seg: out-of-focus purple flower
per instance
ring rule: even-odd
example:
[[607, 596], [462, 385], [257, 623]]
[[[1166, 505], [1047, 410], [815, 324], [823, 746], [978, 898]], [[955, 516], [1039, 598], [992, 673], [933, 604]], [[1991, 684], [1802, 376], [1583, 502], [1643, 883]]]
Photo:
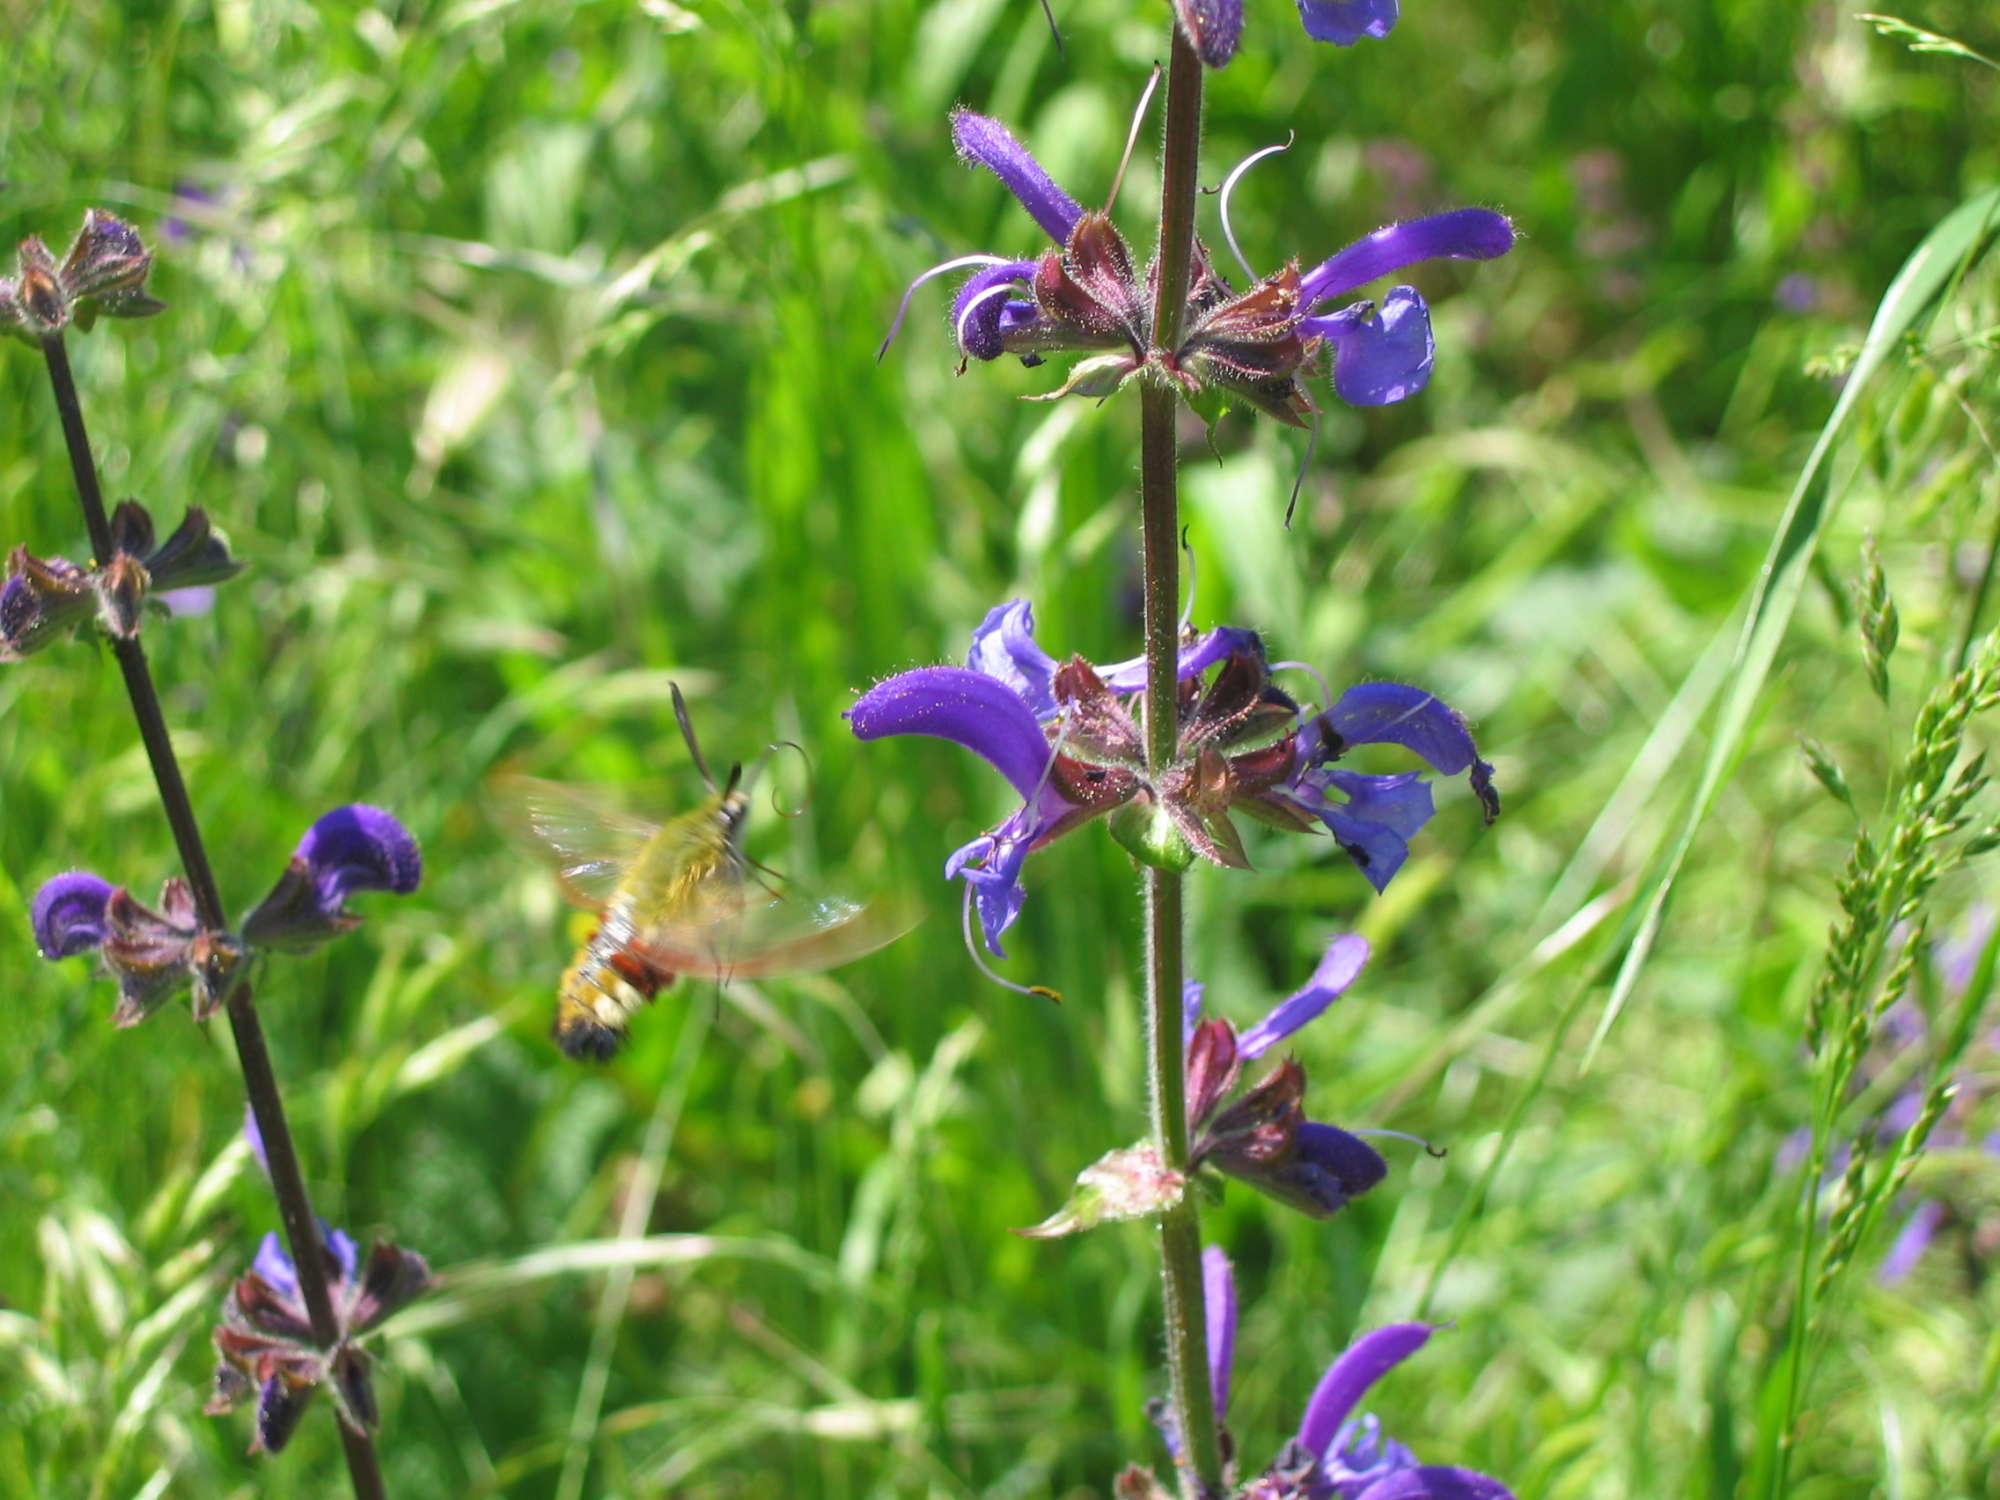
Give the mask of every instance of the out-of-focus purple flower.
[[149, 596], [164, 604], [163, 594], [184, 600], [206, 586], [231, 578], [241, 568], [199, 507], [190, 507], [177, 529], [163, 541], [157, 540], [150, 515], [136, 500], [122, 501], [111, 515], [112, 557], [89, 570], [61, 558], [39, 559], [20, 546], [9, 555], [7, 580], [0, 587], [0, 662], [14, 661], [50, 644], [94, 616], [110, 636], [130, 638], [138, 633], [141, 607]]
[[153, 258], [132, 226], [100, 209], [85, 211], [82, 227], [59, 265], [40, 237], [30, 236], [19, 245], [17, 276], [0, 279], [0, 333], [10, 333], [33, 345], [60, 335], [69, 325], [88, 332], [98, 314], [122, 318], [150, 316], [165, 307], [144, 290]]
[[8, 556], [8, 575], [0, 588], [0, 662], [13, 662], [50, 644], [91, 617], [97, 603], [90, 573], [61, 558], [39, 559], [19, 545]]
[[[1896, 1148], [1928, 1113], [1929, 1123], [1919, 1149], [1960, 1150], [1971, 1147], [2000, 1158], [2000, 1131], [1976, 1138], [1978, 1113], [1996, 1097], [1990, 1060], [2000, 1056], [2000, 1030], [1973, 1037], [1949, 1083], [1949, 1101], [1939, 1098], [1940, 1081], [1926, 1069], [1908, 1066], [1940, 1043], [1926, 1009], [1906, 995], [1885, 1009], [1876, 1020], [1867, 1052], [1858, 1060], [1850, 1086], [1852, 1096], [1867, 1093], [1890, 1071], [1902, 1081], [1854, 1130], [1864, 1149]], [[1876, 1271], [1877, 1282], [1890, 1285], [1910, 1277], [1940, 1234], [1953, 1224], [1971, 1224], [1974, 1250], [1995, 1237], [1983, 1229], [1979, 1208], [1934, 1187], [1924, 1198], [1897, 1200], [1902, 1223]], [[1972, 982], [1995, 930], [1996, 910], [1982, 901], [1969, 910], [1957, 932], [1930, 944], [1931, 963], [1945, 1001], [1956, 1001]], [[1855, 1147], [1844, 1140], [1829, 1142], [1821, 1170], [1821, 1192], [1833, 1192], [1849, 1170]], [[1813, 1130], [1802, 1126], [1785, 1136], [1774, 1156], [1780, 1172], [1803, 1166], [1811, 1156]]]
[[112, 1017], [114, 1026], [129, 1027], [147, 1018], [165, 1001], [202, 978], [195, 949], [199, 930], [190, 893], [184, 881], [172, 878], [163, 885], [159, 910], [146, 907], [124, 890], [89, 872], [70, 872], [45, 881], [32, 903], [31, 922], [39, 953], [53, 961], [96, 950], [119, 987], [119, 1000]]
[[857, 738], [916, 733], [948, 739], [988, 760], [1022, 797], [1022, 806], [994, 829], [953, 852], [945, 876], [966, 879], [989, 951], [1001, 954], [1000, 937], [1021, 909], [1020, 875], [1027, 854], [1101, 814], [1112, 814], [1112, 830], [1135, 855], [1152, 863], [1184, 866], [1197, 855], [1219, 865], [1248, 866], [1232, 810], [1294, 832], [1325, 827], [1379, 891], [1406, 860], [1409, 841], [1433, 813], [1430, 789], [1415, 772], [1377, 775], [1351, 772], [1336, 763], [1354, 746], [1385, 742], [1409, 749], [1442, 774], [1468, 773], [1489, 820], [1499, 811], [1488, 764], [1479, 759], [1463, 717], [1421, 689], [1388, 682], [1352, 687], [1324, 712], [1302, 707], [1275, 684], [1257, 633], [1229, 627], [1185, 635], [1179, 655], [1180, 723], [1175, 760], [1157, 772], [1148, 769], [1131, 701], [1144, 687], [1144, 663], [1137, 659], [1095, 668], [1078, 656], [1060, 664], [1035, 642], [1031, 607], [1015, 600], [994, 608], [974, 633], [967, 667], [924, 667], [892, 676], [862, 696], [846, 714]]
[[[1327, 1368], [1308, 1400], [1297, 1431], [1264, 1471], [1238, 1490], [1239, 1500], [1513, 1500], [1512, 1492], [1499, 1481], [1465, 1468], [1420, 1464], [1408, 1447], [1385, 1436], [1373, 1415], [1354, 1416], [1371, 1385], [1425, 1345], [1438, 1326], [1406, 1322], [1363, 1334]], [[1219, 1248], [1209, 1247], [1203, 1256], [1204, 1288], [1208, 1303], [1210, 1376], [1218, 1422], [1223, 1420], [1235, 1339], [1235, 1296], [1229, 1260]], [[1163, 1402], [1149, 1409], [1175, 1457], [1181, 1453], [1180, 1437]]]
[[[1374, 1149], [1351, 1133], [1306, 1119], [1302, 1102], [1307, 1076], [1296, 1060], [1287, 1059], [1233, 1102], [1227, 1102], [1240, 1077], [1243, 1062], [1259, 1057], [1325, 1011], [1359, 975], [1369, 952], [1366, 941], [1352, 934], [1333, 938], [1309, 982], [1239, 1037], [1231, 1023], [1218, 1017], [1195, 1023], [1185, 1047], [1185, 1090], [1190, 1142], [1190, 1167], [1212, 1166], [1315, 1218], [1326, 1218], [1384, 1179], [1388, 1165]], [[1200, 988], [1192, 985], [1183, 1000], [1190, 1019], [1201, 1001]]]
[[242, 940], [227, 932], [202, 930], [187, 883], [176, 878], [165, 882], [158, 911], [142, 905], [126, 891], [89, 872], [70, 872], [45, 881], [31, 906], [31, 923], [39, 952], [53, 961], [96, 949], [121, 990], [112, 1022], [124, 1028], [143, 1020], [172, 995], [192, 987], [195, 1020], [205, 1020], [235, 992], [253, 949], [302, 951], [352, 928], [360, 919], [343, 904], [352, 892], [379, 888], [405, 894], [416, 887], [422, 869], [416, 843], [392, 816], [375, 808], [353, 805], [329, 812], [309, 829], [278, 885], [242, 924]]
[[[1327, 306], [1373, 281], [1426, 259], [1493, 259], [1512, 247], [1514, 232], [1504, 215], [1481, 209], [1458, 210], [1389, 225], [1302, 273], [1294, 261], [1238, 294], [1197, 244], [1178, 346], [1154, 348], [1151, 269], [1140, 264], [1106, 215], [1081, 209], [1001, 123], [965, 109], [952, 115], [954, 139], [965, 162], [994, 172], [1054, 244], [1031, 260], [986, 253], [956, 257], [920, 274], [907, 290], [883, 348], [895, 337], [915, 288], [939, 275], [976, 267], [953, 301], [952, 327], [963, 357], [991, 360], [1010, 352], [1032, 366], [1052, 351], [1094, 352], [1055, 394], [1108, 395], [1144, 368], [1154, 367], [1190, 399], [1214, 389], [1291, 425], [1306, 426], [1315, 410], [1295, 377], [1323, 349], [1330, 351], [1335, 391], [1351, 405], [1382, 405], [1406, 399], [1428, 383], [1434, 352], [1428, 307], [1413, 287], [1393, 286], [1380, 301]], [[1340, 42], [1385, 32], [1396, 16], [1393, 0], [1300, 0], [1309, 31]], [[1226, 34], [1231, 15], [1240, 26], [1239, 0], [1180, 0], [1182, 21], [1195, 40]]]
[[391, 814], [368, 805], [350, 804], [326, 813], [306, 832], [278, 884], [242, 922], [243, 937], [255, 947], [305, 952], [355, 927], [361, 919], [345, 906], [352, 893], [377, 889], [404, 895], [416, 889], [421, 877], [421, 857], [415, 840]]
[[275, 1233], [266, 1234], [250, 1270], [230, 1287], [212, 1338], [220, 1358], [207, 1414], [221, 1415], [255, 1395], [256, 1427], [250, 1451], [276, 1453], [285, 1446], [315, 1392], [324, 1384], [332, 1394], [340, 1420], [353, 1430], [368, 1431], [378, 1423], [369, 1358], [357, 1341], [430, 1285], [432, 1277], [423, 1257], [384, 1241], [374, 1242], [364, 1263], [354, 1240], [345, 1231], [321, 1226], [321, 1251], [336, 1323], [334, 1343], [322, 1349], [315, 1339], [294, 1263]]
[[1774, 301], [1782, 310], [1801, 315], [1811, 312], [1819, 302], [1820, 288], [1816, 278], [1805, 272], [1792, 272], [1781, 277], [1774, 291]]
[[[1348, 47], [1365, 38], [1384, 39], [1394, 27], [1399, 15], [1399, 0], [1295, 0], [1306, 34], [1314, 40]], [[1173, 0], [1180, 27], [1204, 65], [1215, 68], [1227, 65], [1237, 50], [1243, 25], [1242, 0]]]
[[106, 939], [106, 908], [114, 889], [106, 880], [89, 872], [77, 871], [53, 877], [38, 890], [31, 907], [31, 923], [38, 951], [44, 959], [58, 960], [100, 947]]

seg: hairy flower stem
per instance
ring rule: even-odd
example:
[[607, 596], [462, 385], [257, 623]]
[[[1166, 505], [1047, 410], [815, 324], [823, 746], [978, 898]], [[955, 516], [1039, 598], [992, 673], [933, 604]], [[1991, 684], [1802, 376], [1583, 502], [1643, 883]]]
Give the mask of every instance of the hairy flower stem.
[[[1173, 761], [1177, 738], [1178, 571], [1177, 394], [1157, 375], [1141, 386], [1141, 492], [1144, 587], [1145, 715], [1148, 764], [1156, 771]], [[1182, 1441], [1182, 1489], [1194, 1500], [1223, 1493], [1221, 1451], [1208, 1378], [1197, 1205], [1192, 1190], [1160, 1218], [1167, 1352], [1174, 1415]], [[1148, 866], [1144, 884], [1147, 940], [1146, 1001], [1152, 1135], [1164, 1167], [1185, 1173], [1188, 1157], [1181, 1016], [1184, 969], [1183, 877], [1177, 872]], [[1167, 83], [1162, 202], [1153, 339], [1155, 359], [1176, 345], [1190, 275], [1202, 85], [1201, 65], [1193, 49], [1176, 26]]]
[[[340, 1335], [327, 1283], [317, 1221], [303, 1179], [249, 982], [238, 982], [226, 1002], [234, 1043], [315, 1341], [330, 1350]], [[109, 644], [120, 668], [167, 819], [181, 858], [198, 917], [205, 931], [226, 932], [226, 916], [140, 640], [114, 637]], [[109, 562], [112, 548], [110, 528], [63, 339], [59, 332], [42, 344], [95, 563]], [[386, 1491], [370, 1435], [339, 1420], [338, 1425], [356, 1500], [385, 1500]]]

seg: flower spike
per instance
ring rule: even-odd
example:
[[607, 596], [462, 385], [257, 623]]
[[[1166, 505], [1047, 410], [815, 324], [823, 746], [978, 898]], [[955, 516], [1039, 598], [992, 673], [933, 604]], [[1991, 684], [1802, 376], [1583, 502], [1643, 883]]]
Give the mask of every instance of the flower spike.
[[1466, 773], [1490, 820], [1498, 811], [1491, 766], [1479, 759], [1464, 719], [1426, 691], [1399, 683], [1369, 683], [1350, 689], [1324, 712], [1302, 707], [1275, 684], [1258, 634], [1229, 626], [1185, 636], [1179, 658], [1182, 716], [1175, 760], [1157, 771], [1148, 767], [1130, 701], [1144, 686], [1144, 662], [1137, 659], [1096, 668], [1078, 657], [1060, 664], [1035, 640], [1032, 610], [1023, 600], [995, 606], [974, 633], [967, 667], [921, 667], [889, 678], [863, 694], [845, 714], [858, 739], [913, 733], [947, 739], [987, 759], [1023, 799], [1016, 812], [951, 855], [944, 874], [971, 884], [987, 948], [994, 953], [1022, 906], [1021, 873], [1029, 853], [1105, 813], [1114, 835], [1141, 861], [1183, 867], [1196, 857], [1240, 868], [1248, 859], [1231, 816], [1237, 811], [1285, 830], [1329, 832], [1378, 891], [1384, 888], [1407, 859], [1409, 841], [1432, 815], [1431, 789], [1416, 772], [1376, 775], [1351, 772], [1336, 763], [1354, 745], [1385, 742], [1407, 747], [1443, 775]]

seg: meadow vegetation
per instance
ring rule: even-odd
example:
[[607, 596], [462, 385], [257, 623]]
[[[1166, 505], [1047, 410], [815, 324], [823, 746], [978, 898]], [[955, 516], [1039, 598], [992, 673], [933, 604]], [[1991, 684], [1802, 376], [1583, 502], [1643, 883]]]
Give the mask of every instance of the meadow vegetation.
[[[1057, 383], [1007, 360], [959, 380], [939, 289], [875, 362], [903, 284], [949, 254], [1039, 245], [994, 181], [953, 162], [945, 115], [960, 101], [1010, 122], [1085, 205], [1100, 202], [1165, 21], [1157, 3], [1059, 0], [1066, 52], [1027, 0], [804, 4], [7, 4], [0, 81], [0, 225], [61, 243], [92, 204], [146, 232], [167, 313], [70, 342], [109, 495], [206, 509], [248, 567], [207, 615], [150, 626], [154, 662], [231, 910], [255, 901], [309, 819], [345, 800], [391, 807], [424, 844], [423, 889], [372, 905], [361, 935], [265, 974], [259, 996], [320, 1212], [421, 1250], [442, 1281], [382, 1332], [383, 1463], [396, 1495], [1083, 1496], [1157, 1451], [1158, 1281], [1144, 1229], [1118, 1224], [1056, 1247], [1023, 1239], [1084, 1164], [1143, 1128], [1132, 862], [1096, 833], [1042, 853], [1005, 972], [1064, 992], [1060, 1008], [976, 978], [940, 862], [1012, 805], [993, 772], [933, 741], [853, 742], [840, 711], [889, 671], [954, 658], [991, 604], [1032, 598], [1044, 641], [1103, 662], [1136, 651], [1133, 407], [1014, 401]], [[1913, 50], [1821, 0], [1409, 1], [1391, 51], [1310, 49], [1256, 1], [1244, 53], [1210, 81], [1203, 181], [1295, 130], [1235, 194], [1238, 237], [1323, 254], [1389, 220], [1467, 203], [1505, 208], [1523, 239], [1503, 261], [1424, 267], [1440, 354], [1422, 399], [1366, 412], [1332, 402], [1291, 531], [1282, 525], [1301, 435], [1239, 416], [1189, 432], [1184, 494], [1198, 621], [1252, 626], [1332, 679], [1419, 682], [1471, 716], [1506, 805], [1490, 831], [1461, 779], [1386, 896], [1309, 840], [1252, 837], [1253, 875], [1195, 881], [1189, 958], [1214, 1010], [1246, 1025], [1299, 983], [1335, 931], [1359, 930], [1376, 955], [1354, 990], [1298, 1041], [1322, 1118], [1421, 1134], [1385, 1186], [1326, 1225], [1280, 1217], [1239, 1186], [1206, 1210], [1244, 1301], [1230, 1424], [1244, 1454], [1272, 1452], [1325, 1364], [1358, 1329], [1419, 1315], [1455, 1324], [1371, 1398], [1389, 1430], [1538, 1497], [1965, 1495], [2000, 1491], [2000, 1178], [1990, 1009], [1994, 801], [1961, 773], [1991, 738], [1992, 670], [1952, 687], [2000, 616], [1990, 585], [2000, 513], [1993, 264], [2000, 75], [1975, 59]], [[121, 1032], [85, 962], [36, 959], [27, 905], [50, 874], [86, 866], [150, 894], [174, 858], [108, 653], [71, 644], [0, 672], [0, 1494], [106, 1497], [336, 1492], [332, 1426], [310, 1421], [278, 1460], [246, 1459], [247, 1425], [203, 1416], [216, 1302], [275, 1217], [246, 1144], [227, 1032], [173, 1011]], [[795, 819], [762, 810], [751, 850], [791, 873], [916, 894], [930, 918], [902, 943], [827, 975], [664, 995], [610, 1068], [570, 1065], [547, 1039], [554, 983], [576, 940], [551, 877], [505, 839], [482, 794], [499, 771], [609, 784], [659, 815], [701, 794], [667, 701], [678, 681], [714, 760], [796, 740], [812, 764], [775, 763]], [[85, 552], [40, 360], [6, 350], [0, 544]], [[1883, 1107], [1960, 1081], [1932, 1149], [1906, 1167]], [[1877, 1270], [1919, 1200], [1947, 1206], [1928, 1251], [1891, 1281]], [[2000, 52], [1987, 6], [1938, 0], [1913, 21]], [[1899, 967], [1928, 1028], [1870, 1036], [1885, 976]], [[1870, 320], [1926, 236], [1918, 290]], [[1143, 225], [1157, 177], [1135, 170], [1120, 202]]]

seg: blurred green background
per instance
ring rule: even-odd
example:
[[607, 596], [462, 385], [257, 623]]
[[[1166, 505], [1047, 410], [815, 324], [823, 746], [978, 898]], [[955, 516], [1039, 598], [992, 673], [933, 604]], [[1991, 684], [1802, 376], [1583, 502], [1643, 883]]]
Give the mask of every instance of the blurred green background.
[[[1009, 806], [999, 777], [940, 742], [852, 743], [839, 711], [881, 674], [959, 655], [991, 603], [1031, 597], [1047, 647], [1103, 660], [1136, 651], [1134, 405], [1024, 404], [1059, 377], [1000, 363], [954, 379], [944, 283], [923, 289], [885, 361], [873, 356], [906, 281], [950, 254], [1036, 249], [1035, 230], [994, 181], [953, 163], [944, 116], [957, 101], [1006, 118], [1080, 201], [1101, 202], [1168, 13], [1164, 4], [1058, 0], [1063, 52], [1030, 0], [794, 4], [0, 4], [0, 229], [65, 244], [86, 205], [129, 216], [157, 247], [165, 315], [70, 342], [109, 494], [207, 509], [251, 567], [206, 616], [157, 626], [148, 641], [229, 901], [249, 905], [320, 810], [353, 799], [393, 808], [424, 841], [426, 884], [321, 956], [269, 965], [262, 1003], [320, 1211], [423, 1251], [446, 1280], [383, 1338], [384, 1458], [396, 1495], [1087, 1496], [1159, 1450], [1141, 1408], [1163, 1385], [1151, 1239], [1129, 1224], [1046, 1245], [1007, 1234], [1053, 1209], [1076, 1169], [1144, 1128], [1131, 867], [1095, 830], [1035, 857], [1008, 973], [1064, 991], [1060, 1009], [985, 985], [969, 969], [940, 861]], [[1959, 57], [1914, 54], [1818, 0], [1413, 0], [1391, 40], [1346, 51], [1308, 44], [1280, 0], [1251, 0], [1243, 54], [1212, 82], [1204, 178], [1296, 132], [1237, 192], [1236, 230], [1258, 269], [1318, 258], [1392, 218], [1472, 203], [1506, 208], [1524, 239], [1503, 262], [1418, 268], [1440, 348], [1431, 389], [1401, 408], [1329, 411], [1293, 531], [1280, 526], [1299, 436], [1237, 417], [1189, 440], [1185, 489], [1200, 621], [1247, 624], [1339, 685], [1375, 674], [1423, 683], [1472, 716], [1507, 803], [1490, 832], [1459, 782], [1385, 898], [1320, 842], [1258, 837], [1255, 874], [1198, 876], [1191, 967], [1239, 1024], [1302, 981], [1330, 933], [1358, 927], [1377, 955], [1349, 997], [1298, 1041], [1316, 1116], [1437, 1140], [1332, 1224], [1307, 1224], [1232, 1186], [1204, 1226], [1236, 1258], [1245, 1315], [1230, 1422], [1247, 1473], [1289, 1436], [1316, 1375], [1355, 1331], [1416, 1312], [1455, 1323], [1368, 1402], [1420, 1457], [1502, 1475], [1523, 1497], [1734, 1495], [1780, 1427], [1770, 1375], [1788, 1311], [1800, 1175], [1778, 1153], [1813, 1110], [1801, 1025], [1855, 820], [1806, 774], [1794, 736], [1826, 743], [1872, 815], [1924, 695], [1964, 637], [1995, 524], [1994, 280], [1980, 265], [1865, 397], [1830, 466], [1838, 515], [1647, 970], [1589, 1066], [1617, 930], [1695, 782], [1745, 596], [1876, 298], [1933, 223], [1997, 174], [1994, 73]], [[150, 895], [174, 858], [109, 655], [68, 644], [0, 672], [0, 1492], [101, 1497], [341, 1493], [339, 1450], [318, 1412], [279, 1460], [247, 1460], [248, 1419], [203, 1417], [214, 1307], [275, 1213], [246, 1149], [227, 1033], [172, 1010], [123, 1033], [84, 961], [38, 962], [25, 913], [42, 879], [81, 865]], [[918, 890], [931, 919], [900, 946], [823, 977], [666, 996], [610, 1069], [569, 1066], [545, 1039], [554, 982], [573, 942], [550, 878], [504, 840], [480, 802], [496, 768], [616, 785], [664, 815], [699, 795], [666, 701], [679, 680], [713, 759], [796, 739], [815, 767], [807, 816], [763, 819], [755, 853], [844, 887]], [[1889, 1215], [1815, 1325], [1791, 1494], [1982, 1496], [2000, 1487], [1994, 1159], [1965, 1148], [1927, 1156], [1909, 1190], [1951, 1204], [1949, 1225], [1909, 1279], [1876, 1284]], [[81, 558], [83, 536], [39, 359], [16, 346], [1, 363], [0, 543]], [[1886, 707], [1868, 688], [1847, 589], [1873, 533], [1903, 620]], [[1912, 20], [2000, 49], [1987, 5], [1937, 0]], [[1939, 884], [1933, 930], [1949, 933], [1992, 878], [1975, 864]], [[1135, 244], [1151, 243], [1145, 146], [1118, 205]], [[634, 1267], [615, 1339], [591, 1335], [612, 1266]]]

